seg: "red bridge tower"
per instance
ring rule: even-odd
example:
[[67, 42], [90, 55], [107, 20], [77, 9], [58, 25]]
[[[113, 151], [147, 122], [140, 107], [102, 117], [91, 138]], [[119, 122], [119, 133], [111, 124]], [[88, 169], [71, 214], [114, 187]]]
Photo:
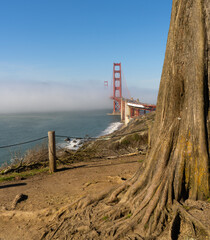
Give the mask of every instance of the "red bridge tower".
[[122, 90], [122, 86], [121, 67], [121, 63], [114, 63], [113, 66], [113, 98], [112, 96], [113, 102], [113, 114], [120, 114], [121, 110], [121, 106]]

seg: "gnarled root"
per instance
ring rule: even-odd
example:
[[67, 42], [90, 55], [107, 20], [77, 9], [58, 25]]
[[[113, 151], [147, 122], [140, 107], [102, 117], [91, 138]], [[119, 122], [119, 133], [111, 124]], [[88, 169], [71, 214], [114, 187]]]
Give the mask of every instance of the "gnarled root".
[[[186, 209], [190, 209], [190, 207], [181, 204], [175, 200], [173, 208], [174, 214], [173, 220], [171, 221], [169, 233], [169, 237], [173, 240], [178, 239], [179, 230], [182, 222], [190, 226], [190, 233], [187, 234], [190, 234], [193, 239], [197, 235], [201, 235], [202, 232], [202, 235], [203, 236], [199, 236], [195, 239], [210, 239], [210, 230], [199, 220], [190, 214]], [[201, 232], [200, 234], [197, 234], [197, 232]]]
[[173, 206], [177, 207], [173, 219], [170, 232], [170, 238], [173, 240], [178, 239], [178, 234], [174, 238], [173, 233], [181, 217], [201, 229], [205, 232], [204, 236], [210, 236], [206, 228], [200, 223], [193, 218], [181, 208], [177, 201], [182, 199], [183, 195], [181, 191], [185, 190], [183, 183], [185, 180], [185, 171], [186, 159], [183, 154], [183, 150], [181, 146], [181, 142], [177, 140], [176, 134], [179, 123], [175, 120], [168, 130], [168, 131], [161, 134], [148, 155], [147, 162], [143, 170], [138, 170], [136, 174], [132, 178], [121, 185], [117, 188], [93, 198], [85, 198], [81, 199], [72, 207], [60, 214], [56, 222], [49, 226], [48, 232], [44, 234], [42, 239], [92, 239], [96, 240], [109, 239], [115, 240], [120, 239], [155, 239], [159, 237], [169, 222], [169, 217], [172, 213]]

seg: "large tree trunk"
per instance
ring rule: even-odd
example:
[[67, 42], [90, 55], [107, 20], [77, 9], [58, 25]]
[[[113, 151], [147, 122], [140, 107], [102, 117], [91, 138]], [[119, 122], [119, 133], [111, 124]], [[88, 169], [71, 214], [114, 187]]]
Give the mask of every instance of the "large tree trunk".
[[[111, 193], [101, 196], [97, 199], [86, 200], [81, 202], [85, 208], [76, 207], [76, 212], [71, 212], [68, 218], [63, 221], [56, 230], [46, 236], [74, 239], [102, 239], [106, 238], [117, 239], [122, 239], [127, 236], [127, 239], [141, 239], [141, 236], [158, 236], [163, 230], [174, 204], [183, 214], [179, 202], [189, 199], [196, 200], [205, 200], [209, 195], [209, 140], [210, 129], [209, 125], [210, 117], [209, 100], [210, 78], [210, 19], [210, 0], [173, 0], [172, 14], [164, 64], [159, 91], [156, 117], [151, 138], [151, 147], [143, 169], [139, 169], [134, 177]], [[78, 230], [80, 225], [86, 226], [82, 233]], [[210, 233], [204, 228], [205, 235]], [[106, 216], [109, 221], [102, 220]], [[194, 225], [198, 222], [194, 221]]]
[[208, 193], [208, 165], [209, 157], [208, 136], [209, 88], [210, 84], [209, 49], [210, 34], [209, 9], [210, 2], [207, 0], [174, 0], [173, 5], [172, 14], [165, 59], [159, 91], [157, 113], [156, 117], [153, 141], [153, 148], [159, 136], [163, 140], [162, 135], [168, 135], [168, 131], [173, 131], [173, 139], [172, 148], [170, 152], [170, 159], [175, 159], [173, 187], [175, 199], [179, 200], [180, 197], [196, 199], [202, 199], [207, 197]]

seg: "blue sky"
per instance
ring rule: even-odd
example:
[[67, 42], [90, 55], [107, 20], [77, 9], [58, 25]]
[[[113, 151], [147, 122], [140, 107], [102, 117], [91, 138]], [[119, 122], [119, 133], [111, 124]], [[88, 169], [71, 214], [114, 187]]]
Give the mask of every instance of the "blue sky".
[[[155, 101], [161, 75], [170, 20], [172, 0], [149, 0], [145, 1], [140, 0], [48, 0], [1, 0], [0, 6], [0, 82], [7, 93], [4, 98], [11, 95], [18, 95], [33, 89], [35, 84], [43, 89], [43, 84], [49, 86], [56, 92], [58, 84], [62, 97], [62, 85], [65, 94], [69, 94], [66, 90], [77, 92], [78, 98], [87, 91], [87, 98], [91, 95], [96, 94], [95, 99], [99, 97], [96, 93], [103, 91], [103, 82], [108, 80], [110, 86], [112, 77], [112, 62], [121, 62], [124, 76], [131, 94], [138, 98], [143, 101]], [[8, 109], [19, 109], [17, 105], [7, 104], [8, 99], [4, 99], [4, 104]], [[141, 95], [148, 91], [148, 95], [155, 95], [150, 99], [145, 96], [141, 99]], [[19, 86], [16, 93], [14, 86]], [[31, 99], [26, 93], [25, 98]], [[38, 87], [36, 87], [36, 91], [40, 92]], [[43, 94], [47, 94], [47, 89]], [[107, 95], [100, 93], [105, 97]]]

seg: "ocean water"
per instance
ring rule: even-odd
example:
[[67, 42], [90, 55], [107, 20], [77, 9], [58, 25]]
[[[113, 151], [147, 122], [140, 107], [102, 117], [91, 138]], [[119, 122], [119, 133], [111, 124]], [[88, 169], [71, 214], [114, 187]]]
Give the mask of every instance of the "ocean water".
[[[22, 156], [24, 155], [25, 151], [47, 140], [41, 140], [36, 142], [18, 146], [6, 148], [1, 148], [1, 147], [33, 140], [39, 138], [47, 136], [48, 131], [55, 131], [55, 135], [67, 136], [71, 138], [71, 141], [75, 137], [80, 137], [82, 138], [88, 135], [90, 137], [96, 137], [110, 133], [118, 129], [120, 125], [120, 116], [111, 116], [106, 114], [111, 112], [111, 109], [104, 110], [62, 112], [44, 113], [4, 114], [0, 114], [0, 167], [4, 162], [10, 163], [13, 159], [15, 154]], [[66, 143], [64, 142], [64, 138], [56, 138], [56, 144], [65, 146], [72, 149], [75, 147], [75, 139], [73, 145], [73, 141]]]

